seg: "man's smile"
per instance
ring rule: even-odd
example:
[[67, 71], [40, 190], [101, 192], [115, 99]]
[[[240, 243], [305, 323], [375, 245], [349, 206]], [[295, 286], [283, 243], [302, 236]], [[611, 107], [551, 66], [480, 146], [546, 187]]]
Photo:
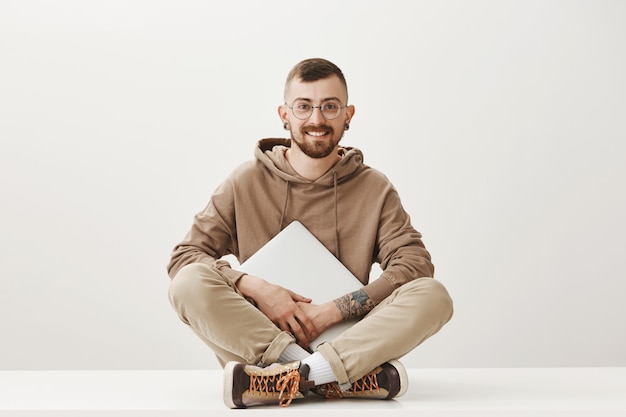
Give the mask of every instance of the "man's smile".
[[333, 129], [331, 127], [327, 126], [319, 126], [315, 127], [304, 128], [303, 133], [309, 136], [316, 137], [321, 137], [325, 136], [330, 135], [333, 133]]
[[330, 132], [324, 131], [308, 131], [307, 134], [311, 136], [319, 137], [327, 135]]

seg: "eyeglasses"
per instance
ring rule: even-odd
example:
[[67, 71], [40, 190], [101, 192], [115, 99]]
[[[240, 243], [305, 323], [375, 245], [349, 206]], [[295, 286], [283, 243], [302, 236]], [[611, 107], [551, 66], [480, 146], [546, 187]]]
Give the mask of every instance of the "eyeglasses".
[[285, 103], [292, 111], [293, 115], [300, 120], [305, 120], [311, 117], [315, 108], [319, 108], [322, 115], [325, 119], [330, 120], [337, 118], [346, 106], [342, 106], [338, 100], [329, 100], [324, 102], [319, 106], [312, 106], [308, 101], [302, 100], [296, 100], [291, 107]]

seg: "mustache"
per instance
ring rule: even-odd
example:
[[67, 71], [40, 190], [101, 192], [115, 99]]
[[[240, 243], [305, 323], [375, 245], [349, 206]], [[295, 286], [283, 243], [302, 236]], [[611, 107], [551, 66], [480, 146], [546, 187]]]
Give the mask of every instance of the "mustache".
[[310, 131], [316, 131], [323, 130], [329, 132], [329, 134], [333, 135], [334, 134], [334, 130], [332, 126], [325, 124], [322, 124], [318, 125], [307, 125], [303, 126], [299, 129], [301, 134], [305, 134], [309, 132]]

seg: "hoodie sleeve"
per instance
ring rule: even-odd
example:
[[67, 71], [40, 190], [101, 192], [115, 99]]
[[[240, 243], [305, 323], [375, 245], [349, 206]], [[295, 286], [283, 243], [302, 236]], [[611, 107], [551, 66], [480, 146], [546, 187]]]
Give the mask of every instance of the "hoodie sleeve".
[[183, 266], [193, 263], [203, 263], [218, 269], [233, 281], [237, 281], [244, 273], [232, 269], [229, 263], [220, 259], [227, 254], [237, 253], [234, 206], [234, 200], [231, 183], [227, 180], [218, 187], [205, 209], [194, 216], [193, 225], [182, 241], [174, 247], [167, 269], [168, 275], [173, 279], [177, 273]]
[[392, 293], [395, 289], [408, 282], [418, 278], [434, 277], [434, 267], [431, 261], [431, 257], [422, 241], [422, 236], [411, 224], [410, 218], [402, 206], [399, 195], [393, 187], [387, 194], [381, 212], [380, 222], [378, 227], [377, 254], [376, 261], [380, 263], [382, 273], [380, 277], [363, 288], [372, 299], [377, 304]]

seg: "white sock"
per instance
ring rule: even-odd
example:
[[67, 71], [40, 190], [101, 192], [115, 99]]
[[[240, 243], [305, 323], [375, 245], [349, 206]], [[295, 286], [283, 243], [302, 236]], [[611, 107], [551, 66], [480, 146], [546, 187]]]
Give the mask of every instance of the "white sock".
[[319, 352], [315, 352], [300, 362], [303, 364], [307, 364], [310, 368], [308, 380], [313, 381], [316, 385], [320, 385], [337, 381], [337, 379], [333, 372], [329, 363]]
[[286, 363], [296, 361], [301, 361], [306, 358], [310, 356], [311, 354], [303, 348], [295, 343], [290, 343], [281, 354], [279, 357], [279, 363]]

